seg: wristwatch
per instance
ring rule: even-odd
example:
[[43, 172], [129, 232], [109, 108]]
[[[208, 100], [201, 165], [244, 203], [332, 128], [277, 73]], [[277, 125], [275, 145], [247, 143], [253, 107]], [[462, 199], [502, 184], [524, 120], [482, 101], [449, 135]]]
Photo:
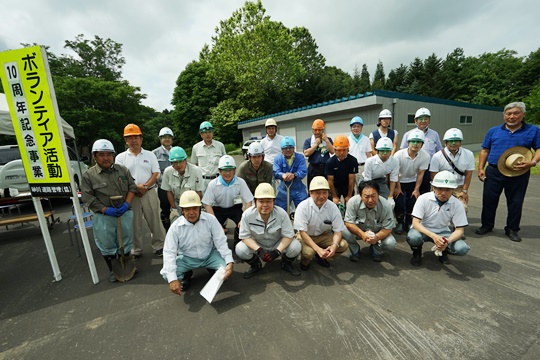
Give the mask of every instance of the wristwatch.
[[468, 193], [468, 190], [467, 189], [463, 189], [462, 192], [464, 193]]
[[338, 249], [340, 248], [340, 244], [335, 242], [333, 242], [334, 246], [335, 244]]

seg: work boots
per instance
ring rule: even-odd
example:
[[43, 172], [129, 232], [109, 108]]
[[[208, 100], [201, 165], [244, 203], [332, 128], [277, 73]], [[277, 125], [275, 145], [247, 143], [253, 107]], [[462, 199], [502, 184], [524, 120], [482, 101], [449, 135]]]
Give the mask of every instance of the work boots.
[[109, 280], [112, 283], [117, 282], [116, 276], [114, 274], [112, 270], [112, 260], [115, 259], [115, 256], [102, 255], [108, 267], [110, 273]]
[[416, 266], [420, 266], [422, 262], [422, 247], [420, 246], [411, 246], [413, 253], [412, 257], [410, 261], [411, 265]]
[[283, 270], [294, 276], [298, 276], [301, 274], [300, 271], [296, 269], [293, 265], [295, 258], [289, 258], [284, 255], [282, 255], [281, 266]]
[[250, 268], [243, 273], [243, 279], [247, 279], [251, 277], [262, 268], [262, 264], [260, 259], [255, 253], [251, 259], [246, 261], [250, 266]]

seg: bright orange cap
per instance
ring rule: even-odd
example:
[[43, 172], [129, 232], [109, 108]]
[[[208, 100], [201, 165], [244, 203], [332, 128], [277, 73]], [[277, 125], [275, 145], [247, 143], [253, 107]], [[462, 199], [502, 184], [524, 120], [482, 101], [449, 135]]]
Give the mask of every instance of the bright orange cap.
[[140, 129], [137, 125], [133, 124], [128, 124], [124, 129], [124, 137], [129, 136], [143, 135]]
[[348, 148], [349, 148], [349, 142], [347, 137], [343, 135], [338, 135], [334, 140], [333, 146], [338, 149], [343, 148], [343, 149]]
[[313, 122], [312, 127], [312, 129], [324, 129], [325, 125], [323, 120], [319, 119], [317, 119]]

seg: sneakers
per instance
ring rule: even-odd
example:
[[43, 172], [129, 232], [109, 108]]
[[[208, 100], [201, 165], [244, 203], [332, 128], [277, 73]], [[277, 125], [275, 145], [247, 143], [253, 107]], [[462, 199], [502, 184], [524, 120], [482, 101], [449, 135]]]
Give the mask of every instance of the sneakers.
[[163, 249], [158, 249], [160, 250], [156, 250], [155, 255], [159, 257], [163, 257]]
[[190, 270], [184, 274], [184, 278], [181, 281], [181, 291], [185, 291], [188, 290], [191, 284], [190, 280], [193, 275], [193, 272], [194, 271]]
[[522, 239], [518, 234], [517, 232], [509, 229], [510, 228], [505, 227], [505, 233], [511, 241], [517, 242], [521, 242], [522, 240]]
[[305, 265], [302, 263], [300, 263], [300, 269], [303, 271], [308, 271], [310, 266], [310, 263], [309, 263]]
[[416, 266], [420, 266], [422, 262], [422, 253], [420, 252], [415, 251], [414, 253], [413, 251], [413, 255], [410, 261], [411, 265]]
[[139, 259], [141, 257], [141, 253], [135, 254], [137, 253], [131, 253], [131, 255], [132, 255], [134, 259]]
[[482, 226], [476, 230], [475, 233], [479, 235], [484, 235], [492, 231], [493, 228], [488, 227], [486, 226]]
[[110, 273], [109, 281], [112, 283], [117, 282], [117, 281], [116, 277], [112, 271]]
[[395, 227], [394, 232], [399, 235], [403, 234], [404, 230], [403, 224], [401, 223], [397, 223], [399, 224]]
[[321, 258], [320, 256], [316, 255], [315, 258], [318, 264], [323, 267], [327, 268], [330, 267], [330, 263], [325, 259]]

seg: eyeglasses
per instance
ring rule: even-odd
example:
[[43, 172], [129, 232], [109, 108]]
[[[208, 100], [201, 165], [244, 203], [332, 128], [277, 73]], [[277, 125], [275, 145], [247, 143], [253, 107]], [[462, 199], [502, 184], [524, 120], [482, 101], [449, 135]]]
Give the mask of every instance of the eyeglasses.
[[456, 144], [461, 142], [461, 140], [447, 140], [447, 143], [452, 144]]
[[422, 118], [417, 118], [416, 121], [421, 122], [427, 122], [431, 119], [427, 117], [420, 117]]
[[420, 144], [423, 142], [419, 140], [410, 140], [409, 143], [414, 145], [419, 144]]

